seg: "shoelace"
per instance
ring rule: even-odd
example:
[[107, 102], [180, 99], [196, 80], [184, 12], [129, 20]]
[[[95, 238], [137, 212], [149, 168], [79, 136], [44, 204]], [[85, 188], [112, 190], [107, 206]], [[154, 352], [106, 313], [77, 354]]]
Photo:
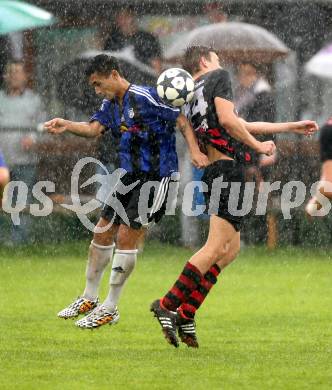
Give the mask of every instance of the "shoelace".
[[74, 308], [80, 303], [79, 301], [83, 298], [78, 297], [77, 298], [73, 303], [69, 305], [69, 308]]
[[88, 316], [89, 318], [93, 318], [101, 315], [110, 314], [103, 305], [99, 305], [101, 306], [97, 306]]

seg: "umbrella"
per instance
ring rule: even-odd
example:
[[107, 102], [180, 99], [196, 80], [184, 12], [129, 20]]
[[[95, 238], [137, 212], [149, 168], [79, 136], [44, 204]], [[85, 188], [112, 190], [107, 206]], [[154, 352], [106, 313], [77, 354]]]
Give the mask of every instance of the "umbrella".
[[290, 50], [276, 36], [265, 29], [256, 25], [238, 22], [226, 22], [213, 24], [197, 28], [183, 35], [170, 46], [166, 51], [165, 59], [172, 60], [177, 59], [182, 56], [186, 48], [193, 45], [202, 45], [214, 48], [226, 62], [240, 62], [249, 61], [255, 63], [270, 63], [279, 58], [286, 56]]
[[305, 70], [309, 73], [316, 76], [326, 78], [332, 78], [332, 44], [330, 44], [323, 48], [308, 61], [305, 65]]
[[52, 14], [42, 9], [31, 4], [19, 1], [11, 0], [0, 0], [0, 34], [5, 34], [22, 30], [25, 30], [37, 27], [47, 26], [52, 24], [56, 21]]
[[56, 81], [57, 95], [65, 104], [79, 109], [87, 114], [93, 112], [100, 104], [101, 98], [97, 96], [92, 88], [88, 84], [84, 72], [88, 61], [95, 56], [101, 54], [106, 54], [111, 55], [117, 58], [121, 67], [125, 78], [129, 81], [137, 84], [154, 85], [158, 76], [153, 69], [137, 60], [134, 55], [131, 47], [117, 52], [91, 50], [83, 53], [73, 60], [63, 66], [57, 74]]

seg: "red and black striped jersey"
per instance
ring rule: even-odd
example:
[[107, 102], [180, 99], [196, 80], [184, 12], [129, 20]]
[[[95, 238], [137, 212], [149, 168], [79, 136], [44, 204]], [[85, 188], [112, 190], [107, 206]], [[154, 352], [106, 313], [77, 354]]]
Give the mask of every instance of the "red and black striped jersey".
[[251, 157], [246, 149], [244, 144], [231, 137], [224, 128], [220, 125], [217, 114], [214, 99], [218, 97], [231, 101], [233, 100], [232, 86], [228, 72], [222, 69], [218, 69], [207, 73], [198, 78], [195, 82], [195, 92], [192, 101], [185, 106], [184, 112], [191, 123], [203, 150], [209, 144], [226, 155], [240, 162], [250, 162]]

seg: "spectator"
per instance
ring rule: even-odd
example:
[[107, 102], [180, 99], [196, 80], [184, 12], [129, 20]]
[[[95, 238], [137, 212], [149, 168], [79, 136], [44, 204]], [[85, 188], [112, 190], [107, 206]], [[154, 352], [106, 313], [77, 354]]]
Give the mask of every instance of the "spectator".
[[[271, 87], [267, 80], [258, 73], [258, 69], [252, 64], [248, 63], [244, 63], [239, 65], [237, 72], [237, 81], [238, 85], [235, 92], [235, 106], [240, 116], [249, 122], [275, 122], [275, 106], [274, 99]], [[252, 162], [246, 166], [246, 180], [256, 182], [256, 194], [258, 193], [260, 185], [262, 181], [270, 181], [272, 172], [271, 168], [276, 161], [276, 152], [270, 156], [262, 155], [252, 152]], [[251, 220], [255, 220], [257, 229], [255, 239], [260, 241], [265, 239], [267, 234], [266, 225], [267, 221], [265, 216], [253, 216]], [[261, 135], [256, 137], [261, 141], [275, 140], [274, 136]], [[246, 233], [242, 236], [246, 237]]]
[[[28, 78], [22, 61], [15, 61], [7, 64], [4, 77], [5, 87], [0, 93], [0, 126], [1, 130], [0, 145], [9, 168], [12, 180], [24, 181], [28, 187], [31, 195], [31, 189], [36, 180], [36, 167], [37, 159], [33, 149], [36, 139], [35, 129], [45, 118], [43, 112], [41, 99], [37, 94], [27, 87]], [[23, 243], [27, 240], [28, 226], [27, 218], [21, 227], [13, 227], [12, 238], [15, 243]]]
[[[239, 65], [237, 75], [238, 86], [235, 95], [235, 106], [238, 112], [239, 116], [250, 122], [262, 121], [267, 122], [275, 122], [275, 104], [271, 86], [269, 84], [266, 79], [259, 75], [257, 68], [252, 64], [244, 63]], [[257, 175], [261, 175], [259, 169], [268, 165], [273, 164], [275, 160], [275, 156], [265, 157], [261, 157], [260, 160], [258, 155], [254, 155], [252, 160], [253, 162], [253, 166], [258, 169]], [[260, 138], [260, 142], [267, 139], [264, 139]]]
[[211, 2], [213, 3], [209, 3], [205, 4], [204, 9], [204, 13], [206, 16], [210, 24], [218, 23], [227, 22], [228, 18], [228, 16], [225, 12], [222, 5], [218, 2]]
[[161, 47], [158, 38], [151, 33], [138, 28], [136, 15], [132, 9], [125, 8], [118, 11], [115, 17], [114, 25], [109, 33], [109, 35], [105, 41], [104, 50], [113, 51], [118, 51], [128, 47], [132, 46], [134, 51], [135, 57], [140, 61], [150, 66], [159, 74], [161, 70]]

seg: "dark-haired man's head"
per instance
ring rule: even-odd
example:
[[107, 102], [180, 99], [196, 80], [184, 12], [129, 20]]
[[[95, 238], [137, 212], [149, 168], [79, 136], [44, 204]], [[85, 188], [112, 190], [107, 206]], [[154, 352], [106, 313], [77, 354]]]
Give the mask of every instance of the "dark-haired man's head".
[[90, 77], [93, 73], [98, 73], [105, 76], [109, 75], [113, 72], [111, 71], [117, 71], [121, 77], [122, 73], [121, 68], [118, 61], [115, 57], [104, 54], [100, 54], [92, 58], [89, 62], [85, 70], [86, 77]]
[[89, 83], [95, 90], [96, 94], [109, 99], [113, 99], [115, 96], [122, 97], [125, 91], [129, 84], [128, 81], [123, 78], [121, 69], [117, 59], [114, 57], [102, 54], [91, 59], [85, 71], [86, 76], [88, 77]]
[[203, 46], [192, 46], [187, 48], [183, 60], [183, 68], [193, 75], [195, 77], [196, 74], [205, 73], [220, 68], [219, 58], [215, 50], [209, 47]]

